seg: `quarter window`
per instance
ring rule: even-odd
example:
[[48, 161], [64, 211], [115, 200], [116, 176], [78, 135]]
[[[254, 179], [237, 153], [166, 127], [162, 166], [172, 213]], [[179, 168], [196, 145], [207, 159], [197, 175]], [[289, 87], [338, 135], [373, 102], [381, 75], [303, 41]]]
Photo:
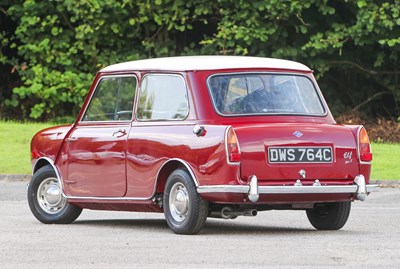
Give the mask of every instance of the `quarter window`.
[[122, 121], [132, 120], [133, 106], [136, 88], [136, 77], [106, 77], [101, 80], [97, 87], [87, 110], [83, 118], [83, 121]]
[[143, 78], [141, 83], [139, 99], [137, 111], [137, 118], [141, 120], [182, 120], [186, 118], [189, 112], [187, 94], [185, 83], [182, 77], [177, 75], [148, 75]]

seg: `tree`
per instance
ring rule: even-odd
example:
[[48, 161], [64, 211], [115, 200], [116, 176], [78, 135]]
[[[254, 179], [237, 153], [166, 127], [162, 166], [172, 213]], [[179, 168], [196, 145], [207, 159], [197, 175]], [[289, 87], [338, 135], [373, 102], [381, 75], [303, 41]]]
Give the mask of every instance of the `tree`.
[[398, 83], [399, 72], [400, 26], [400, 0], [331, 0], [264, 0], [246, 1], [220, 0], [211, 2], [199, 0], [142, 0], [134, 1], [92, 0], [38, 1], [32, 0], [4, 1], [0, 2], [2, 18], [0, 28], [2, 40], [0, 54], [0, 67], [10, 82], [1, 95], [5, 100], [0, 111], [21, 111], [21, 117], [45, 120], [65, 116], [75, 116], [85, 96], [96, 71], [109, 64], [123, 61], [162, 56], [203, 54], [227, 54], [285, 58], [300, 61], [314, 69], [323, 91], [335, 114], [353, 110], [361, 110], [373, 116], [379, 114], [392, 117], [399, 117], [400, 90]]
[[334, 1], [301, 0], [285, 1], [276, 0], [247, 2], [222, 0], [220, 10], [221, 16], [216, 34], [202, 42], [207, 46], [211, 46], [223, 53], [257, 55], [292, 59], [305, 63], [315, 69], [323, 90], [335, 114], [362, 109], [371, 115], [394, 116], [398, 117], [400, 96], [399, 82], [400, 18], [400, 1], [382, 1], [366, 0], [352, 1], [348, 0]]

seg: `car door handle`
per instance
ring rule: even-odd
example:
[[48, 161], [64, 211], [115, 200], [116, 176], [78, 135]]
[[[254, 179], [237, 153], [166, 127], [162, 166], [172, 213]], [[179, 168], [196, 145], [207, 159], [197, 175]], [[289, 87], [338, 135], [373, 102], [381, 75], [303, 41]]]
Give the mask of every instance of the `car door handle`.
[[[116, 137], [121, 137], [127, 134], [126, 130], [124, 129], [120, 129], [116, 131], [115, 131], [112, 136], [113, 136], [117, 135], [118, 136]], [[120, 134], [118, 135], [116, 134]]]
[[66, 138], [65, 141], [68, 142], [74, 142], [78, 140], [78, 138], [74, 137], [68, 137], [70, 138]]

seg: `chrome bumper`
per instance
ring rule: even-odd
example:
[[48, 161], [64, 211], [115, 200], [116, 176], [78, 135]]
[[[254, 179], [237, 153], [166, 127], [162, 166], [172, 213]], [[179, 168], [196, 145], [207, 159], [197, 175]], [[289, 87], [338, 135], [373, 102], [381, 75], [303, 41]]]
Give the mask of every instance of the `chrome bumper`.
[[299, 179], [293, 186], [258, 186], [258, 181], [256, 176], [251, 176], [249, 185], [217, 185], [199, 186], [197, 189], [198, 193], [236, 193], [247, 194], [250, 201], [257, 202], [259, 198], [259, 194], [312, 194], [335, 193], [343, 193], [356, 194], [359, 200], [364, 201], [370, 192], [378, 191], [380, 186], [371, 184], [366, 185], [364, 175], [359, 175], [355, 177], [353, 185], [321, 185], [317, 179], [312, 186], [303, 186]]

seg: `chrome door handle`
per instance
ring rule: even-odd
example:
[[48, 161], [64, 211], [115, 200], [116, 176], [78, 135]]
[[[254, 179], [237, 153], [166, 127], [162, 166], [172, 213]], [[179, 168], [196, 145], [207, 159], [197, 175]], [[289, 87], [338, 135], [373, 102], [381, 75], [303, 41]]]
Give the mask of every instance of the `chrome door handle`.
[[115, 131], [112, 136], [115, 136], [117, 134], [121, 134], [116, 137], [120, 137], [126, 135], [127, 133], [125, 129], [120, 129], [116, 131]]
[[78, 140], [78, 138], [74, 137], [68, 137], [70, 138], [66, 138], [65, 141], [68, 142], [74, 142]]

